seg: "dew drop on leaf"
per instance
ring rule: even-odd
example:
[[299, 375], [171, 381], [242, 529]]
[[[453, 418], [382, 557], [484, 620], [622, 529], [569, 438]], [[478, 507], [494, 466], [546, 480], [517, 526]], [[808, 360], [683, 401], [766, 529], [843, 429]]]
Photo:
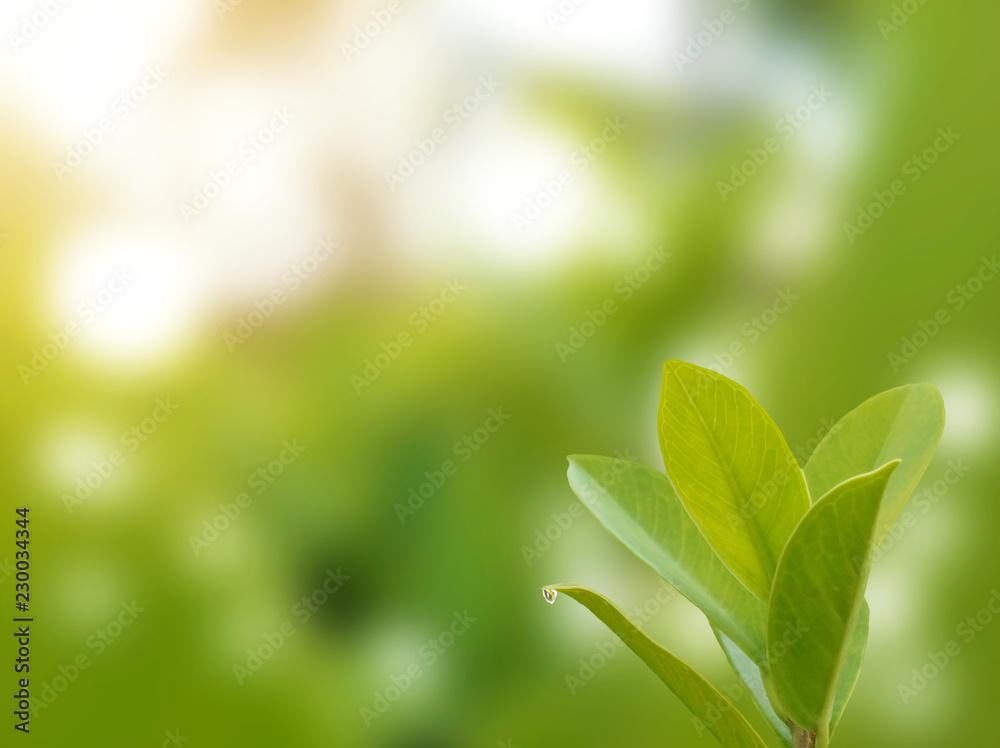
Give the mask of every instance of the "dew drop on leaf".
[[542, 592], [544, 600], [550, 604], [554, 604], [557, 596], [556, 590], [545, 588]]

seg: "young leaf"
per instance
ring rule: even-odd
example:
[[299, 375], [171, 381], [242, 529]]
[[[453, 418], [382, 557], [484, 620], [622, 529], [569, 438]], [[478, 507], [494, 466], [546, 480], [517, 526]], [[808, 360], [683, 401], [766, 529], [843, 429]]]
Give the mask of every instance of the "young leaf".
[[[793, 740], [788, 726], [776, 712], [764, 684], [762, 671], [758, 663], [748, 655], [721, 630], [713, 624], [713, 630], [730, 664], [749, 690], [757, 706], [786, 746], [792, 748]], [[841, 718], [859, 677], [869, 632], [869, 610], [866, 602], [862, 607], [850, 641], [844, 665], [837, 682], [829, 732], [832, 736]]]
[[870, 611], [867, 603], [863, 601], [853, 632], [848, 643], [843, 666], [840, 673], [835, 691], [829, 732], [832, 736], [837, 727], [858, 680], [860, 673], [868, 640]]
[[803, 468], [811, 495], [815, 498], [823, 495], [834, 486], [851, 477], [869, 471], [894, 459], [902, 459], [902, 464], [890, 480], [886, 490], [878, 523], [877, 542], [882, 539], [914, 490], [930, 462], [944, 427], [945, 414], [942, 396], [932, 384], [924, 383], [908, 385], [883, 392], [866, 401], [843, 417], [822, 440]]
[[775, 711], [772, 705], [763, 681], [762, 672], [758, 664], [717, 627], [713, 626], [713, 630], [730, 664], [748, 689], [756, 704], [782, 742], [789, 748], [793, 746], [792, 736], [789, 727]]
[[849, 479], [830, 490], [806, 514], [788, 542], [777, 569], [768, 609], [768, 658], [770, 672], [782, 709], [800, 727], [818, 732], [818, 745], [825, 746], [828, 742], [841, 674], [857, 654], [851, 640], [864, 604], [864, 592], [870, 568], [875, 533], [883, 492], [899, 460], [872, 472]]
[[810, 504], [804, 477], [782, 434], [761, 406], [744, 388], [716, 372], [679, 361], [665, 363], [658, 421], [660, 443], [669, 479], [698, 528], [726, 566], [760, 599], [767, 601], [777, 563], [787, 540]]
[[720, 742], [726, 748], [766, 748], [764, 743], [733, 705], [693, 668], [653, 641], [637, 628], [619, 608], [598, 593], [583, 587], [564, 584], [546, 588], [546, 599], [554, 593], [564, 593], [586, 607], [624, 642], [657, 675]]
[[743, 649], [759, 660], [765, 657], [765, 636], [766, 606], [739, 582], [720, 561], [692, 521], [674, 492], [667, 477], [658, 471], [631, 461], [605, 457], [574, 455], [569, 458], [568, 480], [574, 492], [604, 526], [638, 557], [649, 565], [703, 612], [713, 624], [719, 627]]

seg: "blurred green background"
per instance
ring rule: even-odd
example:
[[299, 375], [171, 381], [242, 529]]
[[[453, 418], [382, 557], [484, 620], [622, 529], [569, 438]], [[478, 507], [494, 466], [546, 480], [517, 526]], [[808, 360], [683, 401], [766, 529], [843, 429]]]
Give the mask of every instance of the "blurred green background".
[[[13, 609], [14, 506], [31, 506], [33, 716], [30, 735], [3, 738], [47, 746], [162, 746], [335, 746], [374, 747], [712, 745], [674, 696], [629, 652], [621, 650], [580, 687], [566, 681], [612, 637], [580, 605], [543, 603], [542, 585], [570, 581], [594, 587], [628, 609], [655, 598], [660, 581], [575, 504], [564, 477], [568, 453], [619, 454], [662, 469], [654, 428], [661, 362], [674, 357], [714, 367], [748, 387], [770, 412], [803, 462], [831, 422], [880, 390], [925, 379], [941, 388], [949, 415], [943, 441], [911, 508], [915, 520], [888, 542], [870, 581], [871, 635], [864, 671], [837, 735], [841, 746], [995, 745], [1000, 626], [970, 623], [1000, 587], [996, 492], [1000, 293], [991, 281], [967, 283], [997, 251], [997, 6], [981, 2], [764, 2], [408, 3], [384, 25], [384, 5], [246, 1], [220, 14], [219, 3], [75, 3], [60, 10], [24, 49], [5, 48], [0, 190], [4, 501], [0, 594]], [[677, 596], [649, 618], [650, 633], [722, 685], [736, 683], [701, 613]], [[52, 169], [156, 59], [170, 67], [170, 77], [64, 181]], [[286, 104], [297, 119], [191, 224], [176, 210]], [[124, 266], [136, 279], [90, 322], [76, 311]], [[384, 177], [439, 127], [448, 135], [396, 190]], [[905, 701], [898, 689], [952, 640], [962, 652]], [[718, 187], [771, 137], [779, 148], [724, 200]], [[228, 338], [274, 288], [288, 296], [243, 343]], [[74, 319], [84, 328], [34, 376], [22, 368]], [[287, 277], [328, 231], [338, 248], [295, 286]], [[116, 451], [124, 460], [79, 503], [66, 499]], [[567, 171], [553, 203], [519, 232], [515, 220]], [[444, 116], [493, 73], [503, 84], [461, 108], [460, 128]], [[23, 2], [4, 12], [5, 29], [16, 32], [39, 6]], [[343, 49], [374, 18], [379, 31], [353, 60]], [[862, 210], [882, 214], [859, 236], [844, 229]], [[870, 207], [897, 179], [906, 187], [885, 210]], [[950, 463], [964, 466], [960, 482], [934, 493]], [[686, 64], [690, 38], [708, 30], [712, 42]], [[820, 86], [833, 93], [812, 110], [798, 110]], [[152, 420], [158, 399], [178, 406], [162, 423]], [[764, 734], [765, 725], [745, 696], [736, 702]], [[938, 128], [960, 136], [944, 150]]]

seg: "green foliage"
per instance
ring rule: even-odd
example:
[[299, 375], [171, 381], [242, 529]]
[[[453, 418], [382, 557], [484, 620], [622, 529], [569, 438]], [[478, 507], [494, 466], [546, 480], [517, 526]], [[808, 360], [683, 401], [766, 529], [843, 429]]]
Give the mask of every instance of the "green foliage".
[[709, 619], [758, 662], [766, 656], [765, 628], [767, 607], [733, 576], [719, 559], [689, 516], [665, 475], [653, 469], [627, 460], [589, 456], [570, 456], [568, 476], [571, 487], [593, 514], [637, 556], [648, 564], [689, 600], [702, 610]]
[[813, 453], [803, 469], [814, 501], [848, 478], [870, 471], [896, 458], [903, 462], [889, 480], [883, 499], [879, 518], [877, 540], [882, 539], [916, 487], [930, 462], [944, 427], [944, 405], [939, 391], [932, 384], [922, 383], [892, 389], [871, 398], [842, 418], [825, 437]]
[[594, 591], [574, 585], [557, 585], [547, 589], [548, 595], [565, 593], [585, 606], [626, 644], [660, 678], [723, 745], [735, 748], [765, 748], [765, 744], [731, 703], [703, 677], [687, 664], [649, 638], [616, 606], [604, 597]]
[[[657, 421], [666, 474], [621, 459], [576, 455], [569, 458], [568, 478], [573, 491], [610, 532], [705, 613], [728, 660], [783, 744], [827, 746], [858, 680], [867, 641], [869, 612], [864, 597], [873, 551], [915, 488], [932, 458], [945, 421], [941, 396], [931, 384], [910, 385], [878, 394], [845, 416], [823, 440], [802, 471], [777, 426], [744, 388], [718, 373], [679, 361], [666, 363]], [[763, 746], [763, 741], [727, 701], [703, 677], [641, 632], [621, 611], [599, 594], [578, 586], [558, 585], [546, 589], [563, 592], [587, 607], [631, 648], [725, 746]]]
[[713, 625], [713, 630], [727, 658], [734, 670], [749, 690], [756, 704], [784, 744], [790, 747], [793, 745], [791, 733], [788, 724], [776, 713], [767, 693], [767, 688], [763, 680], [763, 673], [761, 667], [756, 664], [762, 660], [753, 660], [719, 629]]
[[847, 480], [833, 488], [807, 512], [791, 537], [781, 557], [768, 604], [768, 664], [783, 712], [798, 725], [828, 736], [838, 680], [849, 654], [852, 633], [863, 605], [881, 499], [890, 476], [899, 464], [898, 459], [873, 472]]
[[668, 475], [690, 515], [723, 562], [746, 587], [761, 599], [766, 601], [777, 563], [785, 543], [810, 503], [805, 478], [777, 426], [744, 388], [718, 373], [681, 362], [668, 362], [665, 366], [658, 421], [659, 438]]

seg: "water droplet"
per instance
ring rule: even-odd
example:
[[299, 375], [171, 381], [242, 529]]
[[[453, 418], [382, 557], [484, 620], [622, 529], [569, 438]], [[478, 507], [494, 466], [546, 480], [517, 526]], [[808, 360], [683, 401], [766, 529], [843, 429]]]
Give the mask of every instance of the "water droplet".
[[543, 599], [550, 604], [554, 604], [557, 596], [557, 590], [546, 588], [542, 590], [543, 595]]

